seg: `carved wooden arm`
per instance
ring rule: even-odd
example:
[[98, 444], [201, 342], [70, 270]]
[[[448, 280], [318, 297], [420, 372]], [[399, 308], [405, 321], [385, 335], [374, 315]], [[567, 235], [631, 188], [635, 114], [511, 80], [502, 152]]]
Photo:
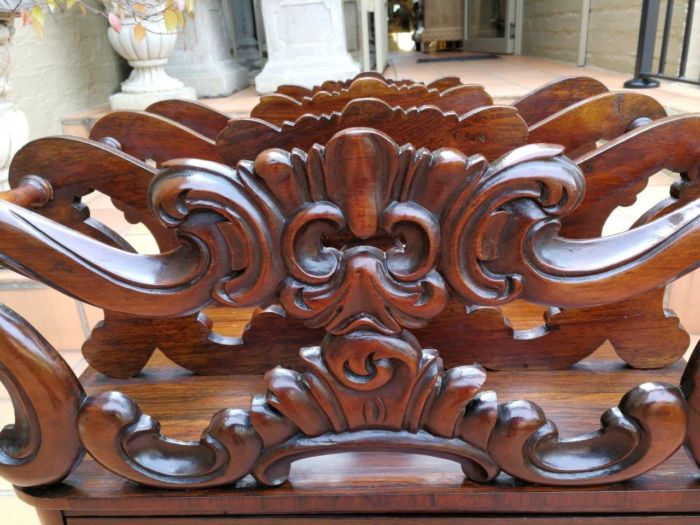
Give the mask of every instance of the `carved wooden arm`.
[[[312, 319], [338, 301], [352, 305], [356, 299], [346, 291], [340, 276], [366, 274], [390, 295], [382, 295], [398, 309], [385, 319], [389, 325], [396, 316], [415, 328], [439, 313], [446, 303], [447, 285], [469, 305], [499, 304], [521, 296], [551, 305], [586, 306], [621, 300], [662, 285], [697, 266], [700, 206], [694, 201], [667, 216], [611, 238], [570, 241], [556, 234], [560, 218], [576, 208], [584, 195], [585, 181], [577, 167], [560, 155], [560, 146], [530, 146], [518, 149], [490, 166], [482, 159], [443, 149], [433, 154], [399, 146], [377, 131], [353, 129], [340, 132], [325, 148], [315, 147], [297, 163], [292, 154], [272, 151], [251, 164], [241, 164], [237, 170], [199, 160], [169, 164], [151, 184], [150, 205], [164, 225], [177, 228], [182, 244], [171, 252], [151, 257], [119, 251], [8, 203], [2, 203], [0, 227], [4, 260], [9, 266], [53, 284], [90, 303], [128, 313], [163, 317], [188, 313], [208, 303], [207, 287], [213, 287], [213, 299], [228, 305], [265, 304], [289, 273], [280, 296], [287, 310], [300, 317]], [[320, 238], [335, 235], [344, 229], [363, 240], [384, 233], [406, 239], [405, 251], [394, 249], [384, 252], [372, 246], [340, 252], [318, 245]], [[114, 294], [83, 288], [78, 278], [93, 278]], [[52, 256], [40, 260], [29, 257], [38, 249]], [[288, 259], [286, 271], [281, 261], [282, 254]], [[347, 162], [356, 155], [361, 165]], [[412, 305], [422, 297], [419, 310]]]

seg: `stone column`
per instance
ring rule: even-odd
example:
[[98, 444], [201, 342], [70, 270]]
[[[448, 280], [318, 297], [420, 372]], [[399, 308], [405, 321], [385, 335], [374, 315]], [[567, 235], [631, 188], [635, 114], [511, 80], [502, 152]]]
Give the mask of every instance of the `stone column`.
[[0, 190], [9, 189], [8, 178], [8, 171], [10, 163], [15, 153], [28, 141], [29, 133], [29, 127], [25, 114], [18, 109], [10, 97], [11, 89], [9, 78], [11, 67], [11, 39], [14, 32], [14, 18], [0, 18]]
[[233, 13], [233, 20], [237, 57], [240, 62], [249, 66], [254, 66], [260, 62], [261, 55], [259, 49], [258, 43], [255, 37], [255, 19], [252, 0], [231, 0], [231, 6]]
[[329, 79], [340, 80], [353, 77], [360, 71], [360, 66], [347, 53], [342, 0], [262, 0], [262, 10], [267, 42], [268, 60], [262, 71], [255, 79], [256, 88], [259, 93], [268, 93], [274, 91], [280, 84], [293, 84], [310, 87]]
[[195, 18], [187, 23], [185, 32], [181, 35], [175, 50], [171, 55], [167, 68], [168, 73], [195, 88], [199, 97], [215, 97], [228, 95], [249, 85], [250, 80], [248, 71], [237, 62], [232, 53], [233, 45], [225, 26], [225, 18], [222, 7], [222, 0], [197, 0]]

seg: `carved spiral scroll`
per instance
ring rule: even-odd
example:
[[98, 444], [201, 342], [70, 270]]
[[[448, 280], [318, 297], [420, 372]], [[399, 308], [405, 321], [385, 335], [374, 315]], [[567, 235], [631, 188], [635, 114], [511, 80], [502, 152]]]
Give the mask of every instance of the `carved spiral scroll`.
[[77, 426], [78, 412], [84, 393], [77, 379], [67, 364], [43, 337], [23, 319], [11, 310], [0, 304], [0, 381], [8, 390], [15, 412], [15, 423], [0, 430], [0, 476], [17, 486], [26, 487], [46, 485], [62, 481], [82, 458], [83, 450], [78, 437]]
[[366, 330], [340, 336], [327, 335], [321, 347], [303, 348], [300, 355], [308, 368], [302, 373], [278, 367], [266, 373], [267, 393], [253, 398], [249, 412], [227, 409], [216, 414], [198, 442], [179, 442], [160, 436], [158, 423], [143, 414], [133, 402], [119, 393], [103, 393], [88, 399], [80, 412], [80, 435], [89, 453], [106, 468], [132, 481], [165, 488], [210, 487], [232, 483], [250, 472], [264, 485], [279, 485], [287, 479], [292, 463], [303, 458], [350, 451], [406, 452], [449, 459], [460, 463], [467, 477], [478, 482], [493, 481], [501, 469], [522, 481], [551, 485], [586, 485], [624, 481], [650, 470], [670, 457], [683, 444], [687, 424], [686, 403], [677, 387], [649, 382], [633, 389], [623, 397], [618, 407], [603, 413], [601, 430], [569, 439], [559, 439], [557, 428], [535, 403], [515, 400], [498, 406], [495, 393], [481, 390], [487, 375], [479, 365], [458, 367], [445, 371], [435, 350], [421, 350], [415, 338], [405, 331], [393, 337]]
[[677, 387], [658, 383], [645, 383], [634, 388], [623, 397], [618, 407], [606, 411], [601, 418], [601, 429], [594, 433], [567, 439], [559, 438], [556, 425], [548, 419], [538, 406], [528, 401], [516, 401], [499, 406], [498, 420], [489, 440], [489, 452], [504, 471], [519, 479], [534, 483], [564, 485], [585, 485], [602, 482], [609, 483], [630, 479], [664, 462], [682, 445], [687, 425], [687, 417], [684, 399]]
[[79, 427], [81, 441], [95, 458], [118, 475], [137, 482], [158, 486], [206, 487], [236, 482], [250, 471], [261, 449], [261, 440], [250, 426], [247, 412], [235, 409], [223, 410], [215, 414], [199, 442], [183, 442], [161, 437], [159, 423], [149, 416], [143, 415], [137, 405], [127, 397], [117, 392], [105, 392], [89, 398], [81, 409]]

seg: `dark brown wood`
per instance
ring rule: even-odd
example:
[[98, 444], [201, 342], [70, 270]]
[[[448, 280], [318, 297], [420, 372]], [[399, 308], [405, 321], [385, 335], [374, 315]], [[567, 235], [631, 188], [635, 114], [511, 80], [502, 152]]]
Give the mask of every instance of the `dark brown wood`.
[[[66, 508], [69, 515], [154, 516], [214, 516], [233, 515], [230, 519], [254, 515], [280, 519], [284, 517], [330, 513], [348, 515], [363, 514], [365, 520], [379, 519], [377, 515], [399, 513], [407, 519], [409, 513], [419, 513], [425, 519], [439, 507], [441, 519], [448, 516], [483, 519], [484, 514], [527, 517], [620, 514], [643, 518], [646, 513], [700, 513], [696, 468], [682, 450], [656, 469], [632, 482], [576, 489], [518, 484], [502, 473], [491, 485], [464, 481], [461, 469], [447, 462], [396, 454], [352, 453], [308, 459], [293, 466], [289, 483], [273, 489], [263, 489], [246, 479], [234, 486], [213, 490], [147, 490], [106, 473], [88, 457], [64, 484], [47, 489], [24, 489], [19, 495], [30, 503], [48, 508]], [[503, 401], [526, 398], [540, 405], [567, 437], [596, 427], [600, 413], [617, 402], [626, 391], [644, 382], [678, 383], [683, 368], [680, 362], [664, 370], [634, 370], [620, 366], [612, 353], [602, 352], [571, 369], [558, 371], [496, 372], [489, 374], [484, 388], [496, 390]], [[265, 384], [260, 376], [214, 377], [195, 376], [166, 365], [158, 358], [147, 376], [128, 380], [110, 379], [89, 370], [81, 379], [91, 394], [118, 389], [136, 401], [144, 411], [159, 419], [169, 435], [184, 440], [198, 440], [212, 413], [227, 407], [246, 407], [251, 393], [264, 393]]]
[[302, 364], [298, 354], [298, 347], [318, 345], [323, 338], [324, 330], [310, 330], [297, 320], [288, 318], [280, 306], [273, 306], [251, 315], [250, 310], [243, 309], [227, 310], [209, 310], [210, 315], [218, 314], [225, 327], [239, 322], [228, 334], [222, 334], [213, 329], [211, 320], [207, 314], [203, 313], [181, 318], [165, 319], [137, 318], [115, 314], [111, 315], [96, 326], [82, 348], [83, 354], [92, 367], [112, 377], [134, 377], [144, 368], [156, 349], [164, 353], [169, 359], [186, 369], [203, 375], [261, 374], [269, 369], [271, 361], [287, 368], [300, 369]]
[[[296, 85], [280, 85], [275, 92], [300, 100], [305, 97], [310, 97], [320, 91], [332, 92], [348, 88], [352, 83], [361, 78], [370, 78], [379, 80], [389, 85], [406, 86], [424, 84], [410, 79], [395, 79], [387, 78], [379, 72], [369, 71], [359, 73], [354, 78], [341, 81], [327, 80], [320, 85], [309, 88]], [[460, 77], [452, 76], [440, 78], [427, 84], [426, 88], [443, 91], [453, 87], [461, 85]]]
[[609, 92], [594, 96], [569, 106], [529, 127], [529, 143], [553, 143], [562, 145], [567, 155], [574, 159], [595, 149], [597, 141], [614, 139], [636, 127], [635, 120], [642, 118], [648, 118], [654, 120], [665, 117], [666, 113], [662, 106], [654, 99], [644, 94], [627, 92]]
[[11, 202], [19, 206], [40, 208], [48, 204], [53, 199], [53, 189], [49, 182], [44, 178], [33, 175], [28, 175], [21, 179], [14, 188], [0, 193], [0, 200]]
[[578, 102], [608, 92], [607, 87], [598, 80], [588, 77], [569, 77], [563, 79], [555, 80], [541, 87], [530, 92], [518, 99], [512, 104], [528, 125], [532, 125]]
[[202, 134], [173, 120], [152, 113], [128, 111], [118, 111], [107, 114], [95, 123], [90, 133], [90, 138], [97, 141], [103, 141], [109, 138], [117, 139], [122, 151], [144, 161], [151, 161], [159, 165], [166, 161], [178, 158], [193, 158], [205, 160], [221, 161], [216, 151], [213, 140]]
[[[522, 523], [529, 525], [606, 525], [614, 518], [615, 523], [638, 525], [700, 525], [700, 518], [685, 515], [651, 516], [638, 515], [618, 516], [613, 518], [609, 516], [585, 517], [549, 517], [551, 518], [514, 516], [502, 517], [449, 517], [445, 516], [435, 517], [395, 517], [373, 516], [371, 522], [383, 525], [420, 525], [426, 523], [444, 523], [452, 525], [506, 525]], [[331, 516], [308, 516], [301, 518], [292, 518], [268, 516], [260, 518], [241, 518], [237, 517], [219, 518], [198, 517], [192, 518], [176, 518], [170, 517], [159, 519], [148, 518], [148, 525], [193, 525], [201, 523], [208, 525], [302, 525], [308, 524], [319, 525], [332, 525], [336, 523], [343, 525], [363, 525], [367, 523], [367, 517]], [[71, 518], [67, 525], [135, 525], [144, 522], [139, 518]]]
[[275, 125], [280, 125], [287, 121], [294, 121], [305, 113], [324, 114], [342, 110], [349, 101], [359, 98], [377, 98], [383, 100], [391, 106], [399, 106], [405, 109], [427, 105], [433, 105], [445, 111], [454, 111], [458, 116], [482, 106], [492, 105], [493, 101], [480, 85], [461, 85], [442, 91], [417, 84], [405, 86], [389, 85], [381, 80], [373, 78], [362, 78], [355, 81], [346, 89], [330, 92], [323, 91], [316, 93], [311, 97], [305, 97], [300, 100], [281, 94], [264, 95], [251, 112], [251, 117], [265, 120]]
[[8, 392], [15, 414], [15, 423], [0, 430], [0, 475], [17, 486], [34, 486], [47, 485], [62, 481], [82, 457], [83, 451], [79, 441], [76, 427], [79, 407], [84, 397], [83, 389], [68, 365], [46, 340], [30, 325], [10, 309], [0, 305], [0, 345], [2, 349], [0, 372], [0, 381]]
[[219, 132], [225, 128], [231, 117], [215, 110], [209, 106], [195, 101], [183, 100], [164, 100], [152, 104], [146, 108], [146, 112], [156, 114], [183, 125], [204, 136], [212, 140], [216, 140]]
[[[605, 313], [615, 313], [617, 317], [629, 316], [629, 312], [608, 307], [598, 311], [592, 316], [585, 313], [577, 317], [574, 312], [567, 312], [568, 326], [575, 330], [563, 330], [567, 325], [556, 323], [558, 330], [552, 330], [553, 325], [544, 325], [540, 332], [531, 331], [526, 339], [517, 338], [496, 316], [491, 337], [501, 334], [493, 343], [503, 348], [503, 353], [493, 354], [485, 345], [480, 349], [474, 347], [471, 351], [481, 351], [486, 365], [492, 368], [567, 366], [573, 361], [591, 353], [607, 337], [616, 341], [627, 361], [638, 366], [662, 366], [678, 357], [687, 343], [687, 335], [678, 329], [676, 319], [664, 317], [659, 298], [650, 302], [652, 312], [633, 317], [643, 319], [650, 330], [636, 337], [627, 330], [625, 324], [602, 323], [603, 319], [611, 319]], [[155, 330], [151, 321], [132, 321], [121, 316], [118, 322], [109, 314], [105, 325], [101, 326], [94, 338], [86, 344], [85, 352], [90, 362], [105, 372], [122, 376], [131, 376], [140, 369], [155, 347], [154, 334], [158, 334], [164, 350], [172, 355], [177, 362], [201, 373], [215, 373], [222, 370], [231, 371], [237, 366], [238, 360], [229, 357], [232, 350], [240, 353], [245, 348], [238, 340], [228, 341], [211, 336], [206, 323], [172, 320]], [[460, 342], [469, 337], [469, 325], [454, 324], [454, 318], [446, 318], [437, 321], [435, 326], [421, 334], [427, 345], [443, 348], [449, 365], [457, 364], [473, 356]], [[519, 360], [508, 357], [506, 348], [511, 347], [516, 356], [528, 344], [545, 346], [541, 351], [533, 352], [527, 360]], [[263, 372], [268, 359], [257, 353], [261, 358], [240, 362], [241, 370]], [[281, 360], [286, 366], [298, 367], [295, 345], [280, 343], [287, 357]], [[191, 343], [169, 344], [172, 339], [168, 334], [188, 328]], [[131, 349], [121, 360], [109, 359], [112, 353], [123, 354], [116, 346]], [[259, 331], [262, 340], [277, 328], [272, 324], [268, 330]], [[188, 358], [188, 350], [194, 350], [198, 343], [207, 344]], [[113, 325], [121, 335], [112, 335], [105, 329]], [[308, 333], [308, 343], [318, 343], [318, 337]], [[105, 347], [103, 360], [99, 358], [100, 342]], [[108, 349], [105, 339], [112, 337], [114, 342]], [[625, 343], [631, 350], [638, 346], [641, 350], [625, 352]], [[566, 339], [577, 333], [572, 343]], [[455, 334], [455, 327], [462, 328], [461, 333]], [[586, 335], [586, 320], [590, 321]], [[290, 323], [300, 333], [298, 325]], [[613, 333], [623, 334], [613, 339]], [[631, 311], [642, 312], [641, 307]]]
[[[561, 145], [534, 144], [511, 148], [496, 161], [449, 148], [399, 144], [382, 130], [351, 126], [303, 149], [270, 149], [230, 167], [207, 159], [167, 160], [168, 150], [129, 139], [127, 128], [97, 137], [102, 143], [48, 138], [22, 149], [12, 170], [14, 188], [0, 200], [0, 252], [3, 265], [108, 311], [85, 350], [93, 364], [118, 376], [136, 374], [150, 360], [152, 366], [136, 378], [112, 380], [90, 369], [79, 382], [44, 339], [10, 310], [0, 309], [0, 376], [13, 400], [17, 422], [0, 432], [0, 474], [21, 486], [20, 496], [42, 509], [42, 519], [50, 524], [133, 518], [135, 524], [156, 516], [205, 521], [226, 516], [282, 519], [307, 514], [379, 515], [393, 520], [398, 513], [463, 514], [454, 518], [504, 518], [521, 513], [565, 522], [581, 512], [597, 518], [607, 513], [660, 520], [676, 512], [691, 520], [700, 515], [695, 465], [678, 451], [684, 442], [693, 459], [698, 458], [698, 346], [678, 389], [680, 362], [656, 371], [625, 369], [608, 350], [573, 365], [606, 339], [625, 360], [640, 367], [671, 363], [688, 337], [662, 308], [663, 286], [700, 265], [699, 171], [693, 138], [661, 139], [694, 131], [695, 117], [666, 119], [647, 98], [604, 93], [574, 104], [530, 127], [529, 135], [562, 132]], [[668, 199], [648, 212], [627, 232], [601, 238], [599, 221], [567, 237], [565, 221], [586, 206], [609, 210], [633, 197], [654, 171], [666, 166], [683, 173]], [[102, 187], [133, 220], [143, 218], [167, 240], [160, 255], [138, 255], [116, 237], [89, 225], [79, 198]], [[515, 345], [500, 350], [509, 367], [571, 366], [570, 370], [486, 372], [480, 365], [463, 363], [469, 352], [450, 347], [450, 341], [477, 347], [477, 357], [487, 363], [501, 341], [527, 340], [533, 354], [540, 339], [550, 345], [534, 358], [518, 357]], [[215, 304], [220, 308], [263, 307], [241, 339], [221, 334], [202, 310]], [[545, 317], [526, 333], [510, 330], [502, 319], [516, 310], [516, 300]], [[242, 352], [255, 352], [237, 370], [269, 369], [264, 376], [196, 376], [168, 361], [209, 374], [237, 369], [228, 365]], [[408, 328], [443, 347], [457, 366], [446, 371], [438, 352], [407, 332]], [[193, 131], [145, 113], [144, 134], [157, 122], [194, 137]], [[574, 162], [563, 153], [575, 154], [612, 138], [610, 144]], [[121, 151], [133, 148], [144, 159], [162, 163], [159, 171]], [[618, 173], [613, 166], [638, 157], [629, 170]], [[288, 354], [290, 345], [303, 346], [296, 361]], [[120, 346], [129, 348], [121, 367], [110, 363], [121, 358]], [[65, 170], [53, 170], [57, 155], [66, 161]], [[599, 185], [587, 198], [587, 176]], [[360, 78], [349, 90], [379, 79]], [[652, 143], [668, 153], [646, 153]], [[128, 125], [127, 113], [112, 122]], [[100, 178], [87, 175], [104, 165]], [[289, 359], [291, 367], [273, 366]]]
[[454, 148], [467, 155], [479, 153], [492, 160], [527, 142], [527, 127], [514, 109], [506, 106], [490, 106], [479, 108], [462, 115], [444, 112], [434, 107], [403, 109], [399, 107], [390, 107], [386, 102], [376, 99], [358, 99], [349, 101], [342, 111], [324, 115], [305, 114], [294, 122], [285, 122], [280, 127], [257, 118], [235, 119], [223, 130], [217, 141], [217, 150], [226, 163], [233, 166], [240, 160], [256, 158], [265, 149], [272, 148], [309, 150], [314, 144], [325, 144], [339, 131], [353, 127], [367, 127], [384, 132], [399, 144], [409, 143], [418, 148], [424, 147], [433, 150], [443, 147]]

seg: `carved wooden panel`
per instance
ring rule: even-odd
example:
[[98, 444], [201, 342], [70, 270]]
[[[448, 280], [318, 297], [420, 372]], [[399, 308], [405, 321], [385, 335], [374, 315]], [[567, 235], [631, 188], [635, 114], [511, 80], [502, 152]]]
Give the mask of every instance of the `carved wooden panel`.
[[570, 77], [556, 80], [530, 92], [518, 99], [512, 104], [528, 125], [532, 125], [574, 104], [595, 96], [608, 92], [607, 87], [598, 80], [588, 77]]
[[[677, 359], [687, 345], [687, 334], [678, 326], [677, 319], [661, 308], [661, 291], [654, 291], [648, 299], [635, 299], [625, 305], [605, 306], [579, 312], [572, 310], [543, 321], [541, 327], [526, 332], [512, 332], [497, 311], [489, 314], [491, 331], [483, 330], [485, 339], [497, 341], [502, 352], [490, 352], [485, 345], [477, 346], [473, 324], [459, 306], [439, 318], [420, 337], [427, 346], [441, 348], [449, 366], [476, 358], [489, 368], [500, 369], [517, 367], [565, 367], [594, 351], [605, 338], [611, 339], [625, 361], [634, 366], [645, 367], [663, 366]], [[243, 352], [247, 355], [260, 355], [257, 346], [247, 344], [238, 339], [219, 338], [207, 328], [208, 324], [189, 320], [171, 320], [156, 331], [152, 321], [131, 319], [107, 313], [107, 320], [84, 346], [84, 353], [92, 365], [111, 376], [130, 376], [139, 371], [156, 346], [156, 339], [163, 339], [162, 349], [178, 363], [200, 373], [234, 372], [238, 370], [263, 372], [267, 363], [265, 358], [243, 361], [235, 356]], [[616, 175], [620, 170], [605, 171], [605, 164], [594, 156], [582, 165], [590, 181], [595, 180], [597, 185], [589, 185], [581, 205], [568, 217], [563, 218], [564, 232], [577, 237], [575, 229], [568, 230], [568, 221], [588, 202], [608, 202], [609, 210], [628, 202], [660, 165], [647, 163], [646, 168], [628, 163], [629, 173], [635, 176], [634, 183], [615, 182], [620, 188], [617, 193], [606, 190], [606, 179]], [[675, 117], [640, 129], [600, 150], [600, 159], [610, 158], [610, 166], [621, 165], [621, 159], [635, 156], [636, 140], [655, 140], [655, 136], [678, 136], [691, 141], [697, 136], [692, 127], [696, 121], [693, 117]], [[146, 222], [166, 250], [172, 244], [172, 232], [153, 220], [144, 202], [139, 204], [138, 214], [132, 210], [126, 217]], [[27, 163], [22, 159], [52, 158], [40, 155], [45, 143], [41, 141], [21, 154], [19, 165], [26, 168], [16, 172], [18, 177], [27, 172], [54, 172], [47, 166]], [[103, 185], [96, 179], [94, 187], [113, 196], [117, 202], [125, 198], [114, 192], [120, 188], [145, 192], [146, 185], [134, 188], [118, 183], [117, 175], [108, 173]], [[294, 341], [280, 341], [274, 353], [286, 355], [282, 360], [286, 366], [299, 366]], [[260, 340], [278, 335], [277, 323], [273, 322], [268, 326], [259, 322], [248, 333], [248, 339], [255, 333]], [[615, 323], [614, 319], [623, 319], [632, 313], [644, 319], [649, 330], [630, 332], [624, 322]], [[180, 331], [187, 331], [193, 344], [180, 344], [177, 350], [168, 345], [169, 335], [176, 325]], [[580, 225], [581, 230], [591, 236], [599, 235], [603, 221], [598, 217]], [[63, 188], [64, 201], [71, 203], [80, 192], [73, 188], [69, 194]], [[316, 345], [321, 337], [309, 332], [302, 340]], [[85, 189], [94, 170], [82, 169], [85, 179], [80, 182]], [[301, 335], [303, 330], [297, 321], [287, 320], [289, 327]], [[678, 170], [685, 170], [695, 162], [690, 155], [686, 164], [671, 166]], [[518, 352], [529, 347], [537, 348], [536, 352], [523, 353], [527, 358], [516, 359]], [[73, 147], [73, 142], [67, 139], [57, 139], [67, 151]], [[576, 336], [576, 346], [566, 342], [572, 333], [585, 334]], [[88, 150], [80, 152], [86, 160], [94, 157], [94, 162], [102, 162], [98, 156], [86, 157]], [[122, 334], [129, 334], [131, 344], [122, 344]], [[60, 151], [53, 146], [53, 154], [64, 156], [71, 153]], [[100, 146], [96, 152], [104, 155], [109, 148]], [[133, 203], [136, 192], [132, 191], [127, 201]], [[465, 340], [474, 340], [474, 345], [461, 344]], [[661, 149], [657, 149], [659, 158], [665, 158]], [[586, 223], [596, 226], [585, 231]], [[61, 182], [74, 180], [65, 176]], [[603, 175], [596, 179], [598, 169]], [[609, 153], [622, 151], [613, 157]], [[480, 318], [487, 314], [479, 311]]]
[[567, 155], [574, 158], [594, 150], [598, 141], [614, 139], [633, 129], [639, 119], [656, 120], [666, 116], [666, 112], [656, 100], [644, 94], [625, 92], [610, 92], [594, 96], [571, 105], [529, 127], [529, 143], [554, 143], [563, 145]]
[[427, 105], [433, 105], [445, 111], [453, 111], [460, 115], [482, 106], [491, 105], [493, 101], [480, 85], [461, 85], [442, 91], [417, 84], [404, 86], [388, 85], [383, 81], [372, 78], [362, 78], [352, 83], [347, 89], [331, 92], [319, 92], [310, 97], [297, 100], [289, 96], [280, 94], [264, 95], [251, 112], [251, 117], [265, 120], [278, 126], [287, 121], [294, 121], [305, 113], [324, 114], [342, 110], [348, 102], [355, 99], [371, 97], [383, 100], [391, 106], [399, 106], [405, 109]]
[[[214, 302], [230, 308], [280, 303], [287, 314], [327, 333], [322, 344], [301, 349], [305, 373], [276, 367], [267, 374], [267, 394], [253, 398], [250, 410], [226, 409], [215, 414], [199, 442], [177, 442], [162, 436], [157, 421], [145, 415], [129, 398], [116, 392], [101, 393], [82, 402], [76, 426], [82, 447], [104, 466], [123, 478], [156, 487], [199, 488], [230, 484], [251, 472], [262, 485], [282, 484], [293, 461], [314, 455], [359, 450], [419, 453], [458, 461], [469, 479], [490, 482], [501, 470], [522, 481], [556, 485], [586, 485], [624, 481], [656, 467], [674, 453], [685, 440], [688, 419], [685, 400], [677, 387], [649, 382], [629, 390], [617, 407], [602, 414], [600, 431], [565, 440], [536, 404], [524, 400], [498, 404], [495, 394], [479, 391], [487, 378], [479, 366], [456, 367], [445, 372], [436, 350], [425, 350], [406, 329], [422, 329], [457, 299], [471, 307], [496, 307], [520, 299], [568, 308], [587, 308], [618, 303], [653, 291], [700, 265], [700, 201], [684, 200], [641, 226], [614, 236], [572, 239], [560, 235], [561, 223], [583, 201], [587, 182], [581, 170], [555, 145], [528, 145], [515, 149], [494, 162], [446, 148], [433, 151], [398, 144], [377, 129], [353, 128], [339, 132], [324, 146], [314, 145], [308, 152], [273, 150], [233, 168], [203, 160], [168, 161], [149, 184], [148, 205], [163, 226], [175, 232], [176, 246], [157, 255], [142, 255], [105, 243], [9, 202], [0, 201], [0, 253], [6, 266], [99, 307], [145, 318], [162, 319], [191, 316]], [[13, 371], [35, 361], [47, 345], [28, 341], [10, 362], [3, 347], [0, 357]], [[54, 379], [73, 389], [75, 384], [50, 357], [39, 359], [43, 372], [57, 370], [45, 383], [52, 391]], [[44, 375], [24, 374], [15, 376], [26, 393]], [[82, 395], [68, 392], [67, 419], [73, 417]], [[45, 482], [59, 481], [71, 469], [65, 465]], [[17, 335], [17, 321], [1, 327], [6, 335]], [[40, 426], [58, 415], [56, 410], [39, 416]], [[64, 432], [75, 442], [75, 424]], [[32, 332], [20, 326], [19, 335]]]
[[[281, 94], [300, 100], [306, 97], [311, 97], [319, 91], [324, 91], [331, 92], [346, 89], [355, 81], [361, 78], [372, 78], [377, 79], [389, 85], [405, 86], [424, 83], [415, 81], [411, 79], [396, 79], [388, 78], [379, 72], [369, 71], [365, 71], [360, 73], [353, 78], [342, 81], [332, 80], [325, 81], [321, 85], [308, 88], [296, 85], [280, 85], [275, 92]], [[450, 88], [461, 85], [460, 77], [452, 76], [446, 76], [426, 84], [427, 89], [436, 89], [439, 91], [444, 91]]]
[[465, 154], [479, 153], [490, 159], [494, 159], [527, 142], [527, 127], [514, 109], [506, 106], [488, 106], [479, 108], [460, 116], [428, 106], [406, 109], [390, 106], [379, 99], [359, 99], [350, 101], [340, 112], [334, 112], [328, 115], [303, 115], [295, 122], [285, 122], [279, 127], [266, 121], [255, 118], [235, 119], [222, 131], [217, 140], [217, 148], [221, 157], [227, 164], [232, 165], [243, 159], [253, 159], [265, 149], [272, 148], [309, 150], [314, 144], [325, 144], [340, 130], [352, 127], [369, 127], [386, 133], [399, 143], [409, 143], [418, 148], [423, 147], [434, 150], [443, 147], [454, 148]]
[[215, 140], [221, 130], [225, 128], [230, 118], [230, 117], [213, 109], [210, 106], [194, 101], [174, 99], [161, 101], [155, 103], [146, 108], [146, 112], [156, 114], [171, 120], [185, 126], [211, 140]]
[[458, 461], [467, 477], [478, 482], [492, 481], [501, 469], [520, 480], [550, 485], [585, 485], [623, 481], [644, 472], [666, 460], [683, 442], [687, 419], [684, 401], [678, 387], [648, 382], [628, 392], [617, 407], [604, 412], [599, 431], [567, 440], [559, 439], [556, 427], [536, 404], [524, 400], [498, 404], [495, 392], [481, 391], [487, 375], [477, 364], [445, 370], [435, 350], [421, 350], [416, 340], [405, 331], [395, 336], [359, 331], [341, 336], [327, 336], [322, 346], [305, 348], [300, 352], [308, 371], [301, 373], [277, 367], [266, 374], [267, 395], [254, 397], [249, 412], [235, 409], [223, 410], [214, 415], [200, 442], [174, 442], [161, 435], [157, 421], [142, 413], [134, 402], [119, 392], [104, 392], [90, 397], [81, 409], [79, 431], [86, 449], [101, 465], [124, 478], [151, 486], [169, 488], [201, 488], [230, 484], [251, 472], [262, 485], [278, 485], [286, 481], [292, 462], [307, 457], [338, 452], [365, 451], [409, 452]]
[[106, 115], [96, 122], [90, 133], [90, 138], [97, 141], [116, 140], [115, 146], [122, 151], [139, 159], [146, 161], [151, 160], [159, 165], [166, 161], [176, 158], [193, 158], [205, 160], [222, 161], [218, 155], [212, 139], [198, 133], [192, 128], [187, 127], [167, 118], [151, 113], [127, 111], [117, 111]]

